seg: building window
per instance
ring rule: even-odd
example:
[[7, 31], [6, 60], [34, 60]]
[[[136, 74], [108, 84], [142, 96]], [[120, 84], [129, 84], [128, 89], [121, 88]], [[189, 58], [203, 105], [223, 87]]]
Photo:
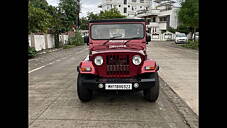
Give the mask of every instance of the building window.
[[167, 21], [167, 18], [165, 17], [160, 17], [160, 21]]
[[144, 0], [140, 0], [140, 3], [144, 3]]
[[118, 6], [121, 7], [121, 5]]
[[134, 10], [133, 6], [132, 5], [132, 10]]
[[130, 5], [127, 6], [130, 8]]
[[124, 4], [127, 4], [127, 0], [124, 0]]
[[153, 18], [153, 22], [156, 22], [156, 18], [154, 16]]
[[151, 22], [151, 19], [149, 19], [145, 20], [149, 23]]
[[132, 2], [136, 2], [136, 0], [132, 0]]
[[142, 8], [142, 6], [139, 7]]
[[124, 13], [127, 13], [127, 8], [124, 8]]

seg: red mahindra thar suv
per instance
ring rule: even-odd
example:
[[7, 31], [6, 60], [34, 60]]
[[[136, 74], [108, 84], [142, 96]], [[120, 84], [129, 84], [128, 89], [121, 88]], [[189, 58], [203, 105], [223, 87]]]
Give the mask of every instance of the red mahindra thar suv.
[[146, 44], [151, 40], [149, 35], [147, 35], [146, 30], [146, 23], [144, 19], [108, 19], [104, 20], [93, 20], [89, 22], [89, 36], [85, 36], [84, 40], [89, 46], [89, 54], [80, 64], [77, 68], [78, 73], [77, 84], [77, 90], [78, 96], [81, 101], [87, 101], [91, 100], [92, 96], [92, 92], [95, 90], [99, 90], [112, 91], [110, 90], [125, 91], [129, 90], [134, 91], [143, 91], [144, 98], [151, 102], [155, 102], [159, 95], [159, 78], [158, 73], [159, 67], [154, 60], [148, 58], [146, 52]]

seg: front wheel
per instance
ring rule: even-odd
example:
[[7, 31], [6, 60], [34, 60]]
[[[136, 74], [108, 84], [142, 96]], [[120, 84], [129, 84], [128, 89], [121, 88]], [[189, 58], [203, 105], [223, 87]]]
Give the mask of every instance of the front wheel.
[[143, 90], [144, 98], [149, 101], [151, 102], [155, 102], [158, 98], [159, 94], [159, 76], [157, 72], [155, 74], [155, 78], [156, 82], [155, 80], [155, 85], [151, 88]]
[[77, 83], [77, 93], [79, 98], [82, 102], [86, 102], [90, 100], [91, 100], [92, 96], [92, 90], [90, 90], [82, 85], [82, 81], [86, 79], [85, 78], [82, 74], [78, 74]]

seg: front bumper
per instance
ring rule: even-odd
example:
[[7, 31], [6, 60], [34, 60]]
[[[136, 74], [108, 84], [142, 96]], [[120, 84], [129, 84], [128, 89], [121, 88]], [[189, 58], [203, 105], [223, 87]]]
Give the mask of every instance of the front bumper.
[[[136, 77], [134, 78], [100, 78], [84, 79], [82, 81], [82, 85], [89, 89], [94, 90], [105, 90], [105, 84], [114, 83], [114, 84], [119, 83], [131, 83], [132, 85], [132, 90], [136, 90], [137, 91], [146, 89], [151, 88], [155, 85], [155, 81], [156, 81], [155, 77], [147, 78]], [[104, 86], [103, 88], [99, 88], [98, 86], [101, 82]], [[135, 88], [133, 85], [135, 84], [133, 83], [138, 83], [139, 85], [139, 87]], [[124, 91], [126, 90], [121, 90]]]

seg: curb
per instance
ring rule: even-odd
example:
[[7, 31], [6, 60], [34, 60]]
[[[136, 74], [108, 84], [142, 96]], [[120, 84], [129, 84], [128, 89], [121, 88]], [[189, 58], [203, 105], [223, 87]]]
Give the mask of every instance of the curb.
[[47, 53], [49, 53], [61, 50], [64, 48], [56, 48], [54, 49], [47, 49], [43, 51], [38, 52], [37, 55], [41, 55]]
[[160, 87], [162, 88], [162, 89], [165, 95], [169, 98], [168, 100], [172, 103], [173, 103], [177, 112], [183, 117], [185, 124], [189, 126], [191, 128], [198, 128], [198, 124], [199, 120], [198, 119], [198, 115], [192, 111], [192, 110], [180, 96], [176, 94], [174, 90], [159, 76], [160, 80], [160, 82], [162, 82], [164, 83], [159, 85], [165, 85]]

